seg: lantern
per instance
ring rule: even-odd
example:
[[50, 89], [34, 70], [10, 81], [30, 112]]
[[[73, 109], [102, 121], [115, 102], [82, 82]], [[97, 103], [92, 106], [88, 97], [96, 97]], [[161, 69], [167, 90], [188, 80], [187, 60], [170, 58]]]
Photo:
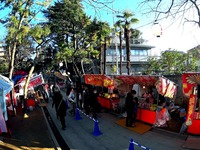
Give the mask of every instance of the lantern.
[[160, 24], [156, 21], [155, 21], [153, 25], [152, 30], [153, 34], [157, 37], [160, 37], [162, 34], [162, 28]]

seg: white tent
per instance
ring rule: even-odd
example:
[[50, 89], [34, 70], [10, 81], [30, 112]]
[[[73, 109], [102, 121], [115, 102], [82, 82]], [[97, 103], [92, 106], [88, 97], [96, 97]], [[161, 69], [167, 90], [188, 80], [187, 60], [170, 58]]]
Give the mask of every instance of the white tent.
[[8, 120], [6, 105], [6, 94], [7, 94], [12, 90], [13, 86], [13, 82], [8, 79], [7, 77], [3, 76], [0, 74], [0, 107], [6, 121]]

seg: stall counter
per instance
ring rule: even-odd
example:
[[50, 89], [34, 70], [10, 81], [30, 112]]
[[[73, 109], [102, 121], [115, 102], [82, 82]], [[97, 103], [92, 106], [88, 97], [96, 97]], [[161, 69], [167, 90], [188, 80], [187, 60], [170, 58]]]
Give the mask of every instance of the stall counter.
[[188, 126], [187, 133], [198, 135], [200, 135], [200, 120], [193, 120], [192, 123], [192, 125]]
[[152, 124], [153, 125], [155, 123], [156, 119], [156, 111], [153, 111], [141, 108], [138, 108], [137, 114], [137, 118], [136, 119], [140, 121], [142, 121], [146, 123]]
[[115, 98], [111, 99], [112, 98], [107, 98], [100, 96], [98, 96], [98, 101], [101, 105], [103, 107], [110, 110], [116, 108], [118, 106], [120, 99], [119, 98]]

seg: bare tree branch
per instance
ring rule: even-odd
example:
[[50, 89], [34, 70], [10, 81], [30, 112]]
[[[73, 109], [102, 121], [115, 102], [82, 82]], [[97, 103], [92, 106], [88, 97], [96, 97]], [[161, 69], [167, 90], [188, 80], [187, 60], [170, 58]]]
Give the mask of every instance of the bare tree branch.
[[[164, 0], [145, 0], [139, 5], [143, 6], [145, 5], [149, 7], [149, 10], [145, 13], [155, 13], [155, 20], [159, 20], [161, 18], [161, 14], [163, 17], [163, 14], [166, 18], [171, 17], [175, 19], [180, 18], [180, 16], [185, 19], [184, 21], [192, 22], [196, 23], [200, 28], [200, 1], [196, 0], [175, 0], [167, 1], [167, 2]], [[198, 19], [193, 18], [192, 20], [190, 15], [190, 19], [189, 20], [187, 15], [191, 13], [191, 12], [195, 12], [195, 16], [196, 14], [198, 17]]]

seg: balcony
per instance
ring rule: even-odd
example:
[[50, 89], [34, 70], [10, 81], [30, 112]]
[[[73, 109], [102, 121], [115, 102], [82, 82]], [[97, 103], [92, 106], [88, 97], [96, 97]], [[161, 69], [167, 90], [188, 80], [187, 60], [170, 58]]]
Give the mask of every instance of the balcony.
[[[132, 62], [147, 62], [148, 58], [148, 56], [130, 56], [131, 63]], [[109, 63], [116, 62], [117, 60], [117, 56], [106, 56], [106, 62]], [[126, 62], [127, 60], [126, 56], [122, 56], [122, 62]], [[118, 55], [118, 63], [120, 61], [120, 57]]]

